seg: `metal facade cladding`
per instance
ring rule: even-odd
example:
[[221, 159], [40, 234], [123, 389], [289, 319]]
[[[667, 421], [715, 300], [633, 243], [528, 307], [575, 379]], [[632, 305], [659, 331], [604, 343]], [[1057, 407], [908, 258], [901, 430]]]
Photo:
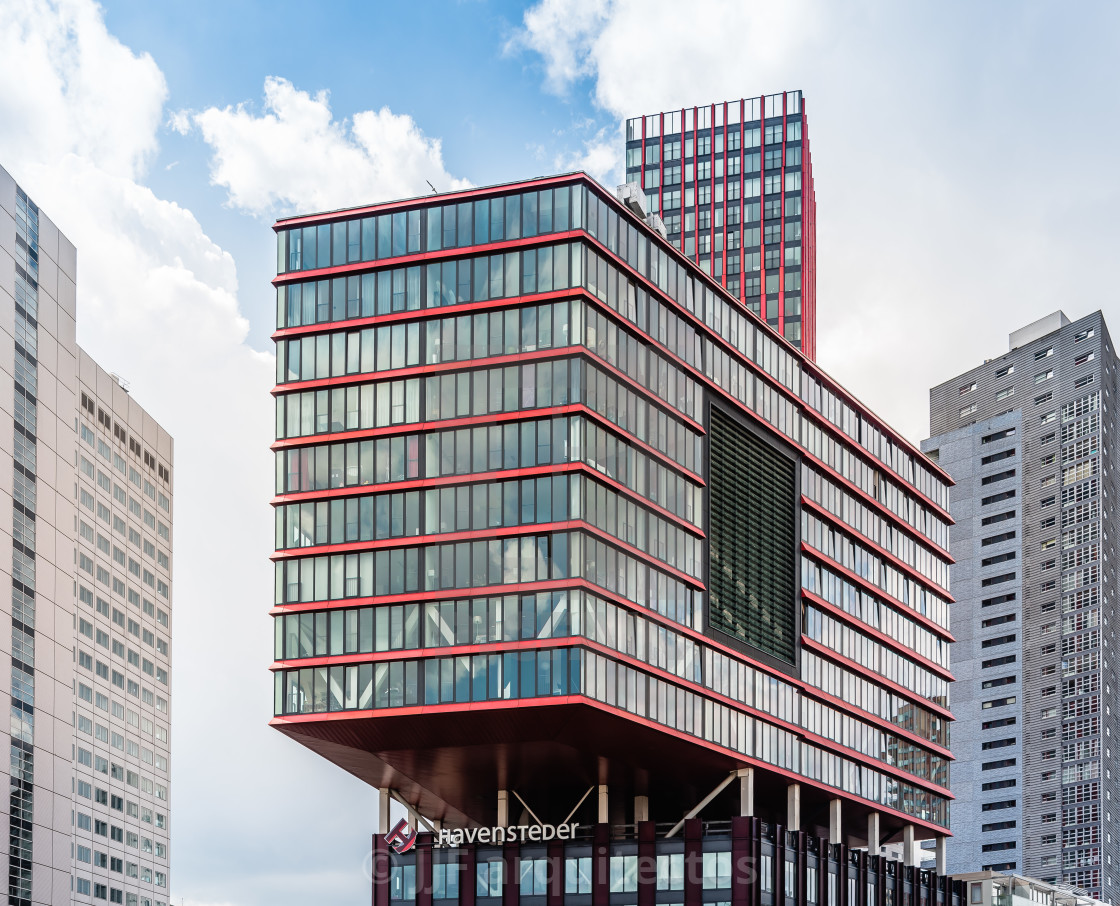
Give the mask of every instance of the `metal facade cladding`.
[[[432, 318], [463, 317], [571, 297], [655, 350], [701, 389], [702, 407], [691, 416], [668, 409], [658, 393], [581, 341], [562, 347], [389, 370], [376, 376], [420, 378], [475, 367], [565, 359], [589, 363], [662, 415], [700, 436], [703, 461], [722, 462], [713, 438], [726, 445], [730, 433], [747, 432], [733, 442], [744, 462], [727, 468], [719, 525], [693, 525], [651, 500], [648, 492], [614, 479], [588, 456], [562, 464], [425, 478], [423, 469], [391, 490], [446, 488], [489, 480], [532, 479], [551, 474], [583, 475], [704, 543], [704, 558], [710, 558], [709, 540], [733, 537], [736, 521], [767, 520], [777, 531], [755, 537], [746, 550], [750, 570], [763, 566], [767, 580], [738, 598], [731, 621], [716, 633], [702, 620], [689, 624], [580, 576], [538, 576], [536, 581], [358, 597], [276, 602], [272, 615], [434, 602], [459, 597], [534, 595], [557, 590], [591, 594], [736, 664], [745, 664], [813, 701], [879, 729], [942, 760], [949, 749], [841, 696], [818, 688], [788, 668], [802, 649], [851, 674], [870, 674], [859, 661], [807, 636], [799, 611], [810, 605], [934, 676], [949, 678], [945, 667], [800, 586], [799, 564], [818, 562], [944, 643], [950, 638], [947, 627], [877, 585], [860, 569], [800, 538], [799, 522], [811, 513], [864, 546], [906, 579], [947, 598], [948, 593], [882, 541], [856, 532], [800, 490], [799, 469], [810, 468], [843, 488], [908, 544], [928, 547], [938, 559], [948, 555], [873, 493], [845, 478], [825, 452], [792, 443], [758, 412], [742, 405], [700, 362], [686, 359], [654, 337], [663, 326], [630, 322], [583, 286], [569, 289], [278, 328], [277, 341]], [[591, 783], [608, 781], [628, 794], [646, 795], [679, 815], [735, 767], [748, 764], [781, 784], [800, 780], [809, 804], [841, 795], [857, 819], [873, 806], [822, 781], [736, 752], [727, 741], [699, 738], [692, 729], [704, 707], [721, 706], [904, 783], [927, 795], [948, 798], [943, 784], [810, 729], [778, 705], [752, 707], [706, 684], [699, 671], [655, 667], [622, 650], [623, 640], [596, 641], [576, 635], [354, 654], [330, 653], [304, 658], [277, 655], [273, 671], [314, 670], [329, 678], [335, 666], [444, 658], [464, 659], [567, 647], [663, 683], [682, 708], [677, 727], [643, 718], [624, 705], [593, 699], [582, 688], [545, 698], [425, 703], [422, 693], [416, 706], [277, 714], [272, 725], [377, 787], [392, 786], [420, 810], [453, 825], [492, 821], [495, 790], [518, 785], [555, 810]], [[908, 458], [915, 450], [775, 333], [582, 173], [281, 221], [277, 232], [535, 189], [566, 186], [595, 193], [604, 209], [618, 215], [707, 292], [734, 307], [763, 338]], [[781, 380], [610, 249], [582, 224], [560, 233], [393, 256], [392, 267], [524, 249], [561, 241], [581, 243], [726, 355], [772, 397], [774, 405], [790, 407], [839, 444], [844, 435], [837, 418], [805, 404], [800, 390]], [[577, 532], [638, 563], [654, 567], [692, 594], [707, 595], [709, 575], [670, 566], [649, 549], [603, 529], [584, 514], [561, 522], [276, 550], [277, 563], [310, 556], [337, 557], [434, 542], [462, 544], [551, 532]], [[579, 399], [559, 405], [278, 439], [274, 451], [296, 450], [314, 444], [367, 440], [579, 414], [603, 430], [621, 434], [616, 413]], [[633, 449], [695, 485], [706, 495], [719, 482], [707, 469], [688, 471], [651, 438], [625, 434]], [[277, 288], [307, 280], [332, 280], [383, 269], [391, 262], [381, 258], [279, 274]], [[370, 382], [376, 375], [355, 374], [276, 384], [277, 397], [294, 391], [328, 393]], [[277, 493], [274, 506], [347, 499], [382, 486], [347, 487], [340, 481], [327, 489]], [[909, 822], [933, 835], [944, 829], [901, 804], [881, 804], [887, 833]], [[939, 720], [952, 719], [947, 708], [918, 696], [904, 683], [873, 675], [881, 690], [915, 701]], [[948, 519], [943, 504], [911, 482], [905, 490], [936, 519]], [[736, 429], [706, 426], [700, 416], [714, 400]], [[901, 475], [865, 448], [853, 452], [898, 483]], [[759, 793], [760, 807], [784, 808], [784, 796], [771, 789]], [[924, 460], [921, 466], [937, 484], [947, 477]], [[688, 695], [700, 695], [695, 715], [685, 708]], [[734, 643], [742, 627], [751, 649]], [[731, 802], [717, 799], [711, 808], [728, 811]], [[768, 604], [752, 611], [751, 596]]]

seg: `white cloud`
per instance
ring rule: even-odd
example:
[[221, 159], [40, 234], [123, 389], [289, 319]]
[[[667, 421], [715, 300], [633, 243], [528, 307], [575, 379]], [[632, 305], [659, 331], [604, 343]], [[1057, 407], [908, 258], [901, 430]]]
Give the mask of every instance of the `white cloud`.
[[68, 153], [77, 153], [108, 173], [124, 176], [139, 175], [157, 145], [155, 131], [167, 93], [164, 77], [149, 54], [137, 55], [107, 32], [99, 6], [89, 0], [5, 0], [0, 9], [0, 159], [7, 162], [55, 160]]
[[[717, 100], [720, 82], [726, 85], [728, 98], [743, 96], [742, 82], [803, 50], [823, 30], [827, 7], [818, 0], [793, 0], [780, 4], [743, 3], [738, 0], [695, 0], [689, 4], [671, 0], [542, 0], [525, 12], [522, 27], [506, 47], [511, 50], [528, 49], [541, 56], [549, 89], [564, 93], [583, 77], [593, 78], [592, 93], [600, 106], [621, 117]], [[775, 85], [755, 90], [776, 91], [786, 86]]]
[[575, 80], [592, 72], [594, 65], [591, 54], [597, 33], [613, 10], [612, 0], [543, 0], [524, 14], [524, 26], [507, 42], [505, 50], [509, 53], [524, 49], [538, 53], [544, 61], [548, 87], [558, 93], [565, 93]]
[[573, 153], [559, 156], [554, 161], [554, 168], [560, 172], [584, 171], [610, 189], [620, 183], [624, 177], [619, 150], [622, 141], [620, 133], [616, 130], [603, 129], [598, 131], [594, 137], [584, 141], [582, 148]]
[[[326, 90], [312, 95], [283, 78], [269, 77], [264, 82], [264, 112], [257, 116], [243, 103], [235, 107], [211, 108], [189, 114], [189, 121], [198, 128], [212, 150], [211, 181], [227, 190], [231, 205], [256, 215], [269, 216], [296, 211], [316, 211], [430, 193], [429, 182], [442, 192], [468, 186], [468, 182], [451, 176], [444, 167], [440, 140], [427, 137], [409, 115], [394, 114], [388, 107], [356, 113], [351, 119], [334, 120]], [[187, 119], [182, 113], [174, 117], [175, 128], [181, 128]]]
[[[1085, 8], [1083, 22], [1055, 7], [970, 4], [953, 0], [933, 8], [868, 0], [847, 5], [804, 0], [778, 4], [745, 3], [738, 0], [540, 0], [527, 11], [511, 47], [538, 54], [546, 87], [557, 92], [587, 91], [603, 114], [614, 120], [681, 107], [793, 89], [805, 91], [818, 203], [818, 362], [913, 440], [927, 433], [928, 388], [1004, 350], [1007, 332], [1064, 305], [1071, 318], [1108, 305], [1115, 220], [1109, 212], [1120, 192], [1109, 150], [1115, 146], [1120, 111], [1109, 63], [1120, 17], [1107, 3]], [[1061, 122], [1085, 125], [1094, 138], [1078, 143], [1077, 180], [1044, 176], [1055, 172], [1052, 143], [1059, 128], [1044, 123], [1046, 110], [1061, 110]]]
[[[159, 196], [143, 183], [146, 170], [158, 152], [158, 128], [167, 121], [165, 78], [150, 57], [132, 52], [107, 31], [101, 11], [92, 0], [0, 0], [0, 162], [78, 248], [78, 340], [105, 368], [129, 379], [134, 397], [175, 436], [175, 580], [173, 662], [173, 847], [176, 857], [171, 880], [178, 897], [244, 904], [357, 900], [369, 892], [360, 870], [375, 798], [365, 786], [267, 727], [271, 701], [271, 628], [266, 613], [272, 574], [268, 558], [271, 551], [272, 429], [269, 399], [274, 357], [247, 345], [248, 323], [240, 307], [237, 267], [190, 210]], [[311, 829], [311, 837], [278, 874], [275, 829], [291, 821]], [[325, 825], [320, 806], [280, 792], [297, 786], [350, 809], [333, 809]], [[291, 152], [310, 161], [318, 148]]]

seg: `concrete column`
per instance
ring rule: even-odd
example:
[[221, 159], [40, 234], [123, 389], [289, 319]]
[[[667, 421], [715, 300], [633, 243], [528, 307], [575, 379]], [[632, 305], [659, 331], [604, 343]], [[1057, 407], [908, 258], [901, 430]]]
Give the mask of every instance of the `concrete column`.
[[943, 875], [947, 874], [947, 836], [941, 835], [936, 838], [936, 874]]
[[598, 813], [597, 817], [598, 823], [603, 824], [609, 823], [608, 792], [608, 786], [605, 784], [598, 784]]
[[634, 820], [635, 824], [647, 821], [649, 820], [649, 797], [641, 794], [634, 797]]
[[412, 831], [416, 831], [417, 827], [417, 821], [415, 813], [410, 810], [406, 810], [407, 827]]
[[868, 854], [876, 856], [880, 854], [881, 839], [880, 834], [880, 814], [876, 811], [872, 811], [868, 816]]
[[915, 827], [911, 824], [904, 825], [903, 836], [903, 860], [905, 865], [910, 866], [915, 866], [920, 864], [920, 858], [918, 854], [918, 848], [915, 836]]
[[801, 814], [800, 791], [800, 783], [792, 783], [787, 785], [787, 829], [790, 831], [798, 831], [801, 829], [800, 822]]
[[843, 842], [842, 837], [841, 824], [842, 802], [841, 798], [835, 798], [830, 800], [829, 809], [829, 844], [838, 844]]
[[497, 796], [497, 826], [505, 828], [509, 826], [509, 794], [507, 790], [499, 790]]
[[379, 803], [378, 832], [383, 835], [389, 834], [390, 806], [390, 796], [388, 787], [379, 789]]
[[749, 767], [740, 769], [738, 773], [740, 784], [740, 815], [749, 817], [754, 816], [754, 769]]

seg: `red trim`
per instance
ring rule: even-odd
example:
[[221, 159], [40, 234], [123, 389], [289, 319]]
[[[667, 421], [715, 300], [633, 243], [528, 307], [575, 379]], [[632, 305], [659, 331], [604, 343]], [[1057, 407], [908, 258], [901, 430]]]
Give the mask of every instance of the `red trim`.
[[[745, 664], [763, 675], [775, 678], [796, 688], [804, 695], [823, 701], [853, 716], [893, 732], [905, 734], [913, 741], [950, 757], [948, 750], [914, 733], [904, 730], [876, 713], [864, 710], [801, 679], [770, 668], [738, 650], [723, 644], [717, 640], [584, 579], [578, 578], [486, 587], [472, 590], [468, 597], [484, 597], [502, 594], [520, 594], [551, 590], [579, 589], [620, 606], [669, 629], [736, 662]], [[462, 597], [445, 593], [454, 589], [368, 598], [342, 599], [335, 601], [280, 605], [272, 608], [268, 614], [274, 617], [288, 614], [402, 603], [424, 603]], [[924, 708], [929, 702], [907, 690], [898, 693], [918, 707]], [[866, 674], [863, 667], [851, 671], [858, 675]], [[348, 655], [349, 661], [366, 656]], [[446, 651], [449, 647], [431, 650]], [[296, 663], [306, 663], [306, 658]]]
[[[580, 183], [596, 192], [613, 208], [652, 237], [655, 233], [645, 222], [582, 172], [515, 183], [411, 199], [360, 208], [349, 209], [277, 221], [273, 228], [276, 232], [295, 226], [349, 219], [369, 213], [406, 209], [413, 206], [430, 207], [435, 199], [441, 204], [475, 197], [510, 193], [525, 188]], [[951, 477], [910, 442], [880, 420], [871, 416], [872, 411], [831, 379], [797, 347], [766, 325], [764, 320], [753, 314], [727, 292], [725, 288], [667, 241], [659, 237], [651, 241], [661, 246], [703, 282], [719, 290], [726, 299], [735, 303], [736, 308], [757, 324], [766, 327], [772, 339], [782, 345], [816, 377], [829, 387], [832, 392], [849, 403], [881, 432], [914, 455], [918, 464], [942, 478], [949, 485], [953, 484]], [[345, 273], [359, 270], [369, 262], [356, 263], [338, 267]], [[922, 497], [922, 492], [908, 483], [902, 476], [897, 476]], [[673, 301], [674, 311], [686, 312], [685, 308]], [[568, 232], [590, 237], [582, 228]], [[318, 272], [312, 271], [292, 272], [305, 276]], [[457, 255], [463, 254], [472, 247], [456, 250]], [[651, 288], [643, 276], [642, 283], [647, 289]], [[285, 274], [277, 278], [284, 282], [289, 275]], [[893, 472], [884, 464], [879, 466]], [[485, 247], [496, 248], [496, 243]], [[557, 237], [567, 234], [550, 234]], [[402, 258], [381, 260], [406, 260]]]
[[786, 238], [786, 218], [787, 214], [785, 182], [786, 172], [786, 146], [788, 138], [787, 105], [787, 95], [783, 91], [781, 116], [782, 130], [782, 138], [780, 144], [781, 151], [779, 172], [780, 182], [779, 190], [781, 209], [781, 219], [779, 223], [780, 239], [778, 272], [779, 280], [778, 313], [779, 333], [784, 337], [786, 332], [785, 295], [785, 272], [784, 253]]
[[675, 578], [702, 591], [704, 586], [701, 578], [693, 577], [627, 542], [609, 535], [602, 529], [580, 519], [537, 524], [433, 534], [413, 535], [388, 539], [329, 545], [321, 545], [277, 551], [270, 555], [270, 560], [276, 562], [309, 557], [327, 556], [333, 554], [360, 553], [388, 548], [420, 546], [520, 536], [530, 537], [568, 531], [585, 531], [603, 542], [620, 549]]
[[354, 330], [366, 327], [386, 325], [403, 321], [430, 320], [447, 316], [469, 314], [480, 310], [489, 311], [521, 306], [529, 302], [537, 303], [569, 298], [581, 290], [568, 288], [541, 293], [534, 293], [500, 299], [469, 302], [450, 305], [384, 313], [368, 316], [322, 322], [306, 325], [292, 326], [275, 330], [269, 339], [275, 340], [336, 332], [341, 329]]
[[[659, 113], [659, 132], [658, 137], [659, 155], [658, 206], [658, 211], [659, 217], [664, 211], [664, 181], [665, 159], [664, 147], [665, 125], [665, 112]], [[644, 164], [645, 144], [643, 140], [643, 166]], [[644, 167], [642, 183], [644, 194]]]
[[274, 452], [281, 450], [400, 435], [418, 434], [427, 431], [445, 430], [513, 421], [532, 420], [562, 415], [579, 414], [593, 419], [607, 430], [620, 434], [625, 440], [658, 460], [680, 475], [701, 486], [707, 486], [702, 478], [635, 436], [625, 432], [602, 415], [581, 402], [530, 410], [519, 410], [507, 413], [496, 413], [480, 416], [469, 416], [432, 422], [420, 422], [328, 434], [311, 435], [274, 441], [269, 448]]
[[949, 682], [953, 682], [955, 678], [946, 668], [908, 648], [897, 640], [870, 626], [859, 619], [821, 597], [803, 588], [801, 597], [810, 601], [827, 612], [831, 616], [847, 624], [861, 633], [870, 637], [904, 657], [921, 665], [929, 671], [938, 675]]
[[807, 357], [815, 362], [816, 354], [816, 207], [805, 97], [801, 97], [802, 148], [802, 168], [803, 176], [802, 199], [803, 206], [802, 225], [803, 232], [802, 243], [803, 248], [802, 265], [802, 345]]
[[[850, 482], [828, 464], [806, 450], [802, 457], [837, 483], [838, 481], [844, 489], [858, 497], [865, 503], [875, 509], [885, 518], [891, 521], [917, 541], [936, 550], [938, 556], [950, 563], [956, 562], [947, 550], [936, 546], [934, 542], [893, 512], [886, 506], [853, 482]], [[955, 524], [955, 520], [949, 519], [948, 524]]]
[[560, 347], [459, 361], [448, 361], [373, 372], [362, 372], [334, 377], [279, 383], [270, 391], [274, 397], [308, 391], [338, 387], [359, 386], [386, 381], [438, 375], [448, 372], [468, 371], [497, 366], [508, 366], [521, 363], [534, 363], [542, 359], [569, 359], [587, 351], [586, 347], [569, 345]]
[[[599, 312], [613, 321], [618, 328], [626, 330], [645, 340], [694, 380], [707, 386], [722, 399], [733, 404], [769, 431], [777, 433], [777, 429], [758, 413], [733, 397], [714, 380], [659, 343], [648, 333], [594, 296], [581, 293]], [[796, 447], [806, 459], [820, 467], [845, 489], [854, 493], [876, 509], [890, 522], [949, 562], [955, 562], [946, 550], [942, 549], [879, 501], [869, 495], [860, 487], [834, 470], [831, 466], [814, 456], [801, 442], [782, 435], [785, 441]], [[727, 346], [725, 352], [732, 353], [752, 371], [756, 379], [763, 379], [765, 383], [781, 392], [802, 411], [816, 415], [822, 430], [843, 444], [867, 455], [867, 451], [841, 433], [837, 433], [833, 424], [810, 408], [787, 388], [774, 380], [759, 366], [732, 347]], [[913, 491], [950, 525], [955, 523], [950, 516], [894, 472], [889, 472], [907, 492]], [[877, 459], [868, 463], [873, 468], [886, 468]], [[704, 324], [685, 310], [680, 309], [696, 323]], [[590, 347], [575, 347], [588, 351]]]
[[[659, 301], [719, 345], [723, 351], [740, 361], [759, 379], [783, 395], [809, 418], [818, 423], [822, 431], [835, 438], [863, 460], [872, 468], [883, 471], [897, 480], [904, 489], [926, 503], [931, 509], [949, 523], [953, 522], [951, 515], [918, 488], [873, 455], [861, 445], [841, 431], [821, 413], [811, 407], [796, 393], [779, 382], [755, 362], [729, 343], [727, 339], [716, 333], [703, 320], [666, 294], [610, 251], [604, 244], [587, 233], [585, 237], [588, 245], [596, 249], [597, 253], [609, 258], [619, 270], [627, 272], [647, 290], [651, 296], [657, 296]], [[626, 324], [628, 329], [645, 338], [663, 354], [694, 376], [716, 388], [723, 399], [732, 400], [738, 405], [742, 405], [695, 367], [691, 366], [634, 324], [615, 312], [616, 317]], [[765, 330], [769, 339], [780, 339], [788, 346], [794, 347], [782, 338], [764, 320], [755, 326]], [[595, 300], [604, 311], [615, 311], [595, 297], [590, 295], [584, 295]], [[863, 416], [871, 411], [860, 405], [854, 405], [855, 409]], [[757, 322], [761, 319], [748, 310], [747, 314]], [[799, 352], [798, 356], [804, 368], [808, 364]], [[844, 399], [844, 392], [833, 390], [836, 395]], [[919, 454], [924, 462], [933, 463], [923, 454]], [[889, 435], [891, 432], [880, 425], [879, 430]], [[800, 441], [794, 445], [801, 449], [805, 449]], [[765, 281], [765, 265], [761, 272]], [[793, 443], [792, 438], [785, 438], [788, 442]], [[947, 484], [955, 484], [949, 478]]]
[[578, 172], [542, 177], [505, 184], [440, 193], [433, 196], [419, 196], [366, 206], [277, 219], [273, 227], [276, 232], [293, 227], [347, 219], [372, 213], [381, 213], [409, 208], [413, 206], [425, 208], [432, 206], [433, 201], [443, 204], [499, 193], [504, 194], [523, 189], [589, 181], [585, 173]]
[[948, 629], [939, 625], [936, 621], [884, 592], [880, 588], [834, 560], [824, 553], [802, 541], [801, 546], [802, 553], [822, 563], [864, 589], [879, 600], [923, 625], [935, 634], [950, 642], [957, 641]]
[[[742, 754], [616, 707], [603, 703], [579, 693], [574, 695], [436, 705], [357, 711], [324, 712], [274, 717], [269, 722], [269, 726], [278, 727], [335, 720], [374, 719], [384, 716], [421, 716], [430, 714], [469, 711], [486, 711], [499, 709], [549, 706], [571, 704], [585, 704], [687, 742], [727, 755], [745, 764], [752, 764], [763, 770], [818, 789], [837, 792], [850, 801], [865, 805], [872, 802], [879, 811], [896, 814], [908, 823], [919, 825], [938, 834], [944, 834], [947, 829], [909, 814], [818, 782], [803, 775]], [[947, 792], [945, 798], [952, 799], [952, 794]]]
[[[711, 700], [758, 720], [781, 728], [796, 736], [804, 738], [827, 750], [841, 749], [847, 755], [875, 769], [951, 798], [952, 794], [948, 789], [836, 741], [817, 735], [796, 724], [687, 680], [584, 636], [572, 636], [553, 639], [530, 639], [513, 642], [388, 652], [372, 656], [320, 658], [275, 662], [269, 670], [276, 671], [360, 663], [443, 658], [516, 651], [580, 647], [592, 651], [677, 687]], [[873, 728], [890, 732], [875, 723]]]
[[[597, 587], [580, 578], [568, 578], [475, 587], [471, 589], [454, 589], [426, 590], [386, 595], [335, 599], [307, 602], [291, 602], [273, 605], [269, 612], [270, 616], [313, 611], [343, 609], [410, 603], [422, 603], [452, 599], [497, 596], [508, 594], [521, 594], [555, 590], [565, 590], [575, 587], [598, 591]], [[455, 594], [468, 591], [470, 594]]]
[[[730, 402], [760, 425], [771, 431], [777, 430], [757, 412], [741, 403], [702, 371], [690, 365], [672, 351], [658, 343], [651, 335], [594, 296], [584, 293], [584, 297], [603, 315], [612, 320], [619, 329], [624, 329], [644, 339], [684, 372], [699, 383], [706, 385], [723, 400]], [[844, 488], [856, 494], [876, 509], [888, 520], [938, 556], [951, 563], [955, 562], [952, 557], [883, 504], [863, 491], [860, 487], [835, 471], [832, 467], [815, 457], [803, 444], [783, 435], [786, 440], [803, 452], [804, 457], [824, 470]], [[780, 383], [773, 381], [767, 373], [735, 349], [736, 356], [754, 371], [756, 379], [762, 377], [771, 386], [781, 391], [804, 412], [814, 412]], [[835, 436], [832, 424], [820, 415], [822, 430]], [[911, 485], [902, 482], [905, 489], [913, 491], [924, 500], [929, 500]], [[954, 520], [929, 501], [932, 507], [947, 518], [951, 525]], [[934, 585], [939, 592], [948, 598], [948, 592]], [[852, 444], [851, 439], [845, 437], [841, 443]], [[586, 350], [590, 347], [574, 347]], [[596, 355], [596, 361], [604, 361]], [[855, 449], [864, 450], [856, 444]], [[923, 580], [924, 584], [929, 584], [929, 580]]]
[[807, 496], [802, 495], [801, 500], [802, 505], [811, 510], [824, 520], [830, 523], [842, 532], [861, 544], [869, 547], [898, 569], [943, 598], [951, 604], [954, 600], [947, 590], [889, 551], [878, 542], [856, 531], [839, 517]]
[[583, 462], [570, 462], [556, 465], [549, 464], [531, 467], [429, 478], [418, 478], [390, 484], [378, 484], [318, 491], [298, 492], [274, 497], [271, 502], [272, 506], [337, 498], [371, 496], [364, 488], [387, 488], [386, 493], [449, 486], [466, 486], [494, 481], [509, 480], [572, 472], [578, 472], [609, 486], [637, 503], [644, 508], [652, 511], [702, 539], [706, 537], [702, 529], [636, 492], [633, 488], [623, 484]]
[[[921, 702], [923, 706], [951, 721], [956, 719], [948, 709], [927, 699], [916, 696], [914, 692], [884, 677], [880, 674], [873, 674], [871, 682], [884, 686], [904, 698]], [[839, 654], [832, 649], [815, 641], [803, 634], [801, 638], [803, 646], [813, 651], [822, 657], [841, 665], [858, 675], [868, 675], [867, 668]]]
[[272, 451], [356, 440], [373, 439], [401, 434], [421, 434], [427, 431], [435, 431], [524, 420], [534, 420], [566, 414], [596, 414], [582, 403], [571, 403], [529, 410], [520, 410], [476, 416], [467, 416], [443, 420], [418, 422], [333, 433], [309, 435], [299, 437], [278, 439], [269, 446]]
[[[457, 259], [469, 254], [478, 254], [485, 249], [494, 254], [515, 249], [548, 245], [580, 238], [586, 234], [581, 230], [570, 230], [446, 249], [441, 249], [305, 270], [293, 271], [274, 277], [271, 282], [274, 286], [278, 286], [344, 276], [356, 276], [371, 272], [430, 263], [447, 259]], [[434, 309], [419, 309], [409, 312], [415, 316], [416, 311], [430, 311]]]
[[707, 434], [704, 426], [659, 397], [651, 390], [601, 357], [587, 346], [578, 345], [478, 359], [416, 366], [373, 373], [365, 373], [276, 385], [270, 393], [275, 397], [328, 388], [370, 384], [372, 375], [377, 374], [376, 382], [440, 374], [447, 372], [468, 372], [486, 367], [505, 366], [522, 362], [535, 362], [542, 359], [569, 359], [584, 358], [612, 373], [622, 383], [630, 387], [671, 418], [680, 422], [701, 435]]

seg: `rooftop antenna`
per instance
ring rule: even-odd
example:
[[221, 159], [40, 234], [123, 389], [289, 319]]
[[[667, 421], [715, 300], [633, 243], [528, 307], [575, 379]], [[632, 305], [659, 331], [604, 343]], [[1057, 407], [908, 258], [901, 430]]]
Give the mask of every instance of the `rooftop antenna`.
[[433, 195], [434, 194], [439, 194], [437, 189], [434, 187], [430, 181], [426, 180], [427, 183], [432, 190]]

